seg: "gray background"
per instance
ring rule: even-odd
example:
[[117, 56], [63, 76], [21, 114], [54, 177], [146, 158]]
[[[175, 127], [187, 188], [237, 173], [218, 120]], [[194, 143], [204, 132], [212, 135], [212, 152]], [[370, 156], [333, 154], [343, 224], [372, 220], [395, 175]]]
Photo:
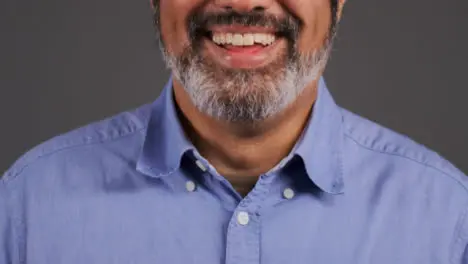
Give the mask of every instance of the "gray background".
[[[168, 75], [162, 64], [154, 35], [148, 0], [133, 1], [125, 0], [0, 0], [0, 173], [24, 152], [43, 141], [61, 133], [154, 100], [157, 96]], [[468, 56], [468, 0], [349, 0], [326, 76], [329, 87], [341, 105], [359, 114], [409, 136], [443, 155], [464, 171], [468, 173], [467, 147], [468, 126], [465, 115], [468, 111], [465, 67]]]

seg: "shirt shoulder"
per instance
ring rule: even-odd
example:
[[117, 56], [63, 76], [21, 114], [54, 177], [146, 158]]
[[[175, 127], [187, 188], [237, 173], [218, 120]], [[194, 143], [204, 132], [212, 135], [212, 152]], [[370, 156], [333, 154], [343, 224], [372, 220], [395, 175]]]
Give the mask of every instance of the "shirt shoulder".
[[407, 136], [392, 130], [365, 118], [351, 112], [345, 109], [341, 109], [343, 114], [344, 131], [345, 137], [351, 141], [356, 146], [362, 150], [369, 151], [375, 155], [381, 156], [379, 161], [386, 160], [390, 163], [394, 164], [396, 171], [406, 168], [415, 172], [424, 170], [429, 177], [441, 177], [444, 182], [450, 182], [453, 186], [457, 185], [461, 191], [465, 194], [468, 200], [468, 177], [453, 164], [438, 153], [419, 143]]
[[[36, 167], [55, 165], [60, 166], [59, 162], [63, 162], [67, 158], [78, 159], [86, 154], [82, 151], [86, 148], [93, 148], [87, 152], [95, 152], [100, 149], [104, 149], [110, 144], [129, 144], [125, 142], [130, 136], [138, 135], [142, 141], [143, 137], [140, 132], [146, 129], [151, 110], [151, 105], [147, 104], [129, 111], [123, 112], [108, 118], [98, 121], [89, 124], [57, 136], [50, 139], [34, 147], [21, 156], [4, 174], [1, 180], [5, 182], [12, 180], [22, 173], [21, 172], [32, 165]], [[123, 145], [120, 149], [123, 151], [127, 148]]]
[[[461, 259], [468, 243], [468, 177], [449, 161], [436, 152], [404, 135], [355, 114], [342, 108], [345, 143], [344, 154], [351, 192], [371, 194], [369, 203], [376, 204], [380, 207], [388, 206], [384, 210], [394, 210], [394, 215], [400, 215], [402, 219], [406, 216], [410, 216], [422, 225], [431, 226], [432, 237], [440, 236], [440, 241], [447, 241], [442, 246], [453, 263], [461, 263]], [[443, 232], [437, 234], [435, 226], [444, 226]], [[362, 186], [366, 186], [364, 190]]]

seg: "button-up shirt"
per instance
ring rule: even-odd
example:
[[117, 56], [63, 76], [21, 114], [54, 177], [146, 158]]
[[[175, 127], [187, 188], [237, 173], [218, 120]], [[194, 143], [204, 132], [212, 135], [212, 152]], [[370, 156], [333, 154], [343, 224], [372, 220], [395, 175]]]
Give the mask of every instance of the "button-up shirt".
[[365, 264], [468, 263], [465, 253], [468, 240], [468, 182], [461, 172], [434, 152], [399, 134], [341, 108], [335, 103], [322, 78], [318, 88], [318, 97], [306, 127], [291, 153], [267, 173], [260, 175], [254, 189], [245, 197], [240, 196], [231, 185], [197, 150], [186, 137], [178, 119], [170, 80], [157, 100], [153, 103], [86, 126], [54, 138], [36, 147], [24, 155], [5, 173], [0, 182], [0, 264], [139, 264], [160, 263], [239, 264], [330, 263]]

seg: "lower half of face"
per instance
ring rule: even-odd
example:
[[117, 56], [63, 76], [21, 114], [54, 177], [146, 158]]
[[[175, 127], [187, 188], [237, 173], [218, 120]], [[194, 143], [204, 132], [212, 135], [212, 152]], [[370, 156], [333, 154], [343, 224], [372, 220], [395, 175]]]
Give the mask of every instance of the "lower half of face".
[[[208, 13], [200, 10], [191, 12], [185, 19], [183, 33], [177, 36], [177, 30], [165, 32], [164, 25], [160, 30], [160, 42], [164, 57], [175, 78], [180, 82], [196, 107], [202, 112], [214, 118], [232, 122], [258, 122], [277, 115], [297, 99], [308, 84], [318, 78], [326, 63], [331, 42], [332, 34], [323, 37], [320, 46], [305, 51], [299, 47], [298, 43], [305, 29], [301, 27], [301, 21], [291, 14], [281, 17], [260, 13]], [[155, 19], [164, 19], [156, 15]], [[167, 21], [161, 21], [163, 25]]]

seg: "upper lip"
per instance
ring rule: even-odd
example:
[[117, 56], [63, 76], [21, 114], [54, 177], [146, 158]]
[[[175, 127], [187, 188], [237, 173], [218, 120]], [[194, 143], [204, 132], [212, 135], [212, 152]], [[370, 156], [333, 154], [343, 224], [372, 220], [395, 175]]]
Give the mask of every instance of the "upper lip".
[[276, 30], [275, 29], [271, 27], [253, 26], [231, 25], [221, 25], [217, 26], [212, 26], [208, 28], [208, 32], [209, 31], [213, 33], [237, 33], [241, 34], [248, 33], [266, 33], [275, 34]]

